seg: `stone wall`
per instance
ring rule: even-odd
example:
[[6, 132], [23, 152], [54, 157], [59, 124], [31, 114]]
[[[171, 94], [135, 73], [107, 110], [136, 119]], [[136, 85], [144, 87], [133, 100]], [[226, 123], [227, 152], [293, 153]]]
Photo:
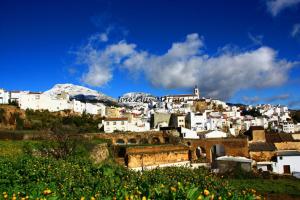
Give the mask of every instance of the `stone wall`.
[[206, 162], [212, 162], [211, 153], [212, 147], [215, 145], [220, 145], [224, 147], [225, 151], [225, 155], [232, 156], [236, 156], [249, 157], [249, 155], [248, 142], [246, 138], [216, 138], [214, 139], [195, 139], [185, 140], [185, 142], [189, 145], [192, 152], [192, 159], [195, 160], [197, 159], [196, 150], [197, 148], [201, 148], [202, 153], [206, 153]]
[[266, 130], [252, 130], [252, 135], [253, 139], [252, 137], [252, 142], [266, 142], [265, 131]]
[[293, 142], [288, 142], [274, 143], [275, 147], [276, 145], [277, 150], [300, 150], [300, 141], [297, 141]]
[[185, 161], [189, 161], [189, 148], [185, 146], [175, 145], [160, 145], [158, 146], [146, 146], [132, 147], [128, 147], [126, 150], [126, 159], [127, 161], [125, 162], [129, 168], [133, 168], [147, 166], [157, 165], [169, 163], [173, 163]]
[[276, 152], [274, 151], [261, 151], [257, 152], [250, 152], [250, 155], [251, 159], [252, 159], [258, 162], [265, 161], [270, 161], [273, 156], [275, 156]]

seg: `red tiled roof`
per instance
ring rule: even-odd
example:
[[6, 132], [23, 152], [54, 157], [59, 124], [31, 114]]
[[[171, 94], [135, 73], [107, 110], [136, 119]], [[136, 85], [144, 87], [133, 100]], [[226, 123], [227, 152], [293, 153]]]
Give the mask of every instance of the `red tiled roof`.
[[121, 117], [119, 118], [106, 118], [105, 121], [126, 121], [129, 119], [125, 117]]
[[264, 127], [260, 126], [251, 126], [250, 129], [253, 130], [264, 130]]

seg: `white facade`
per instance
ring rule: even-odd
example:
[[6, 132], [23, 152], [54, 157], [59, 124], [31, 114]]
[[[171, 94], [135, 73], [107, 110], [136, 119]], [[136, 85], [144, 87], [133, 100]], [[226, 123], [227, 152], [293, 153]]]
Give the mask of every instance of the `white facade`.
[[294, 125], [295, 124], [288, 122], [286, 122], [282, 124], [282, 131], [286, 133], [294, 133], [295, 132]]
[[86, 103], [85, 105], [85, 109], [86, 113], [95, 115], [99, 115], [98, 114], [102, 116], [105, 116], [105, 108], [104, 104], [99, 103], [95, 104], [90, 103]]
[[11, 102], [16, 101], [14, 102], [19, 102], [19, 100], [21, 96], [21, 95], [26, 94], [30, 93], [29, 92], [23, 91], [10, 91], [9, 94], [9, 99]]
[[205, 134], [205, 138], [226, 138], [227, 137], [227, 133], [220, 131], [214, 130], [216, 131], [212, 131]]
[[206, 114], [207, 113], [196, 113], [196, 114], [192, 112], [190, 112], [187, 116], [187, 127], [194, 131], [198, 132], [201, 131], [205, 130], [205, 124], [207, 119]]
[[274, 163], [273, 168], [273, 172], [280, 174], [289, 173], [300, 172], [300, 152], [298, 151], [283, 151], [277, 153], [277, 162]]
[[9, 92], [6, 91], [2, 89], [0, 89], [0, 104], [8, 104], [9, 102]]
[[182, 127], [181, 130], [182, 137], [186, 139], [199, 139], [199, 137], [196, 131], [193, 131], [189, 129], [185, 128]]
[[129, 127], [128, 118], [109, 118], [104, 120], [103, 119], [104, 131], [106, 133], [113, 133], [115, 131], [129, 131]]
[[26, 110], [26, 109], [39, 110], [49, 110], [50, 112], [54, 112], [63, 110], [67, 110], [71, 109], [71, 106], [68, 100], [64, 99], [53, 99], [49, 96], [44, 94], [36, 93], [25, 93], [21, 94], [18, 101], [20, 108]]

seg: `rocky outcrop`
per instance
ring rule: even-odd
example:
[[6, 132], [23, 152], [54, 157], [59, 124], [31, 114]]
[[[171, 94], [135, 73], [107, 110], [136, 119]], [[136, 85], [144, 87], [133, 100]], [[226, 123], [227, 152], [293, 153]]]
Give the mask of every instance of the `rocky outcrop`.
[[102, 143], [104, 144], [99, 144], [94, 147], [90, 154], [90, 157], [93, 162], [97, 164], [101, 163], [102, 162], [108, 158], [109, 156], [109, 152], [108, 147], [106, 143]]

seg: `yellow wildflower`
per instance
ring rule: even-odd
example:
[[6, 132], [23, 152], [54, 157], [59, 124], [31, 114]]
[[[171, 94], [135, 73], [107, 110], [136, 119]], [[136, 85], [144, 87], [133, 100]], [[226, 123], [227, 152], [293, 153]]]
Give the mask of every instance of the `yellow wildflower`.
[[48, 195], [52, 193], [53, 192], [49, 189], [45, 189], [43, 192], [44, 195]]
[[174, 187], [172, 187], [170, 188], [172, 192], [176, 192], [176, 188]]
[[204, 195], [207, 196], [210, 194], [209, 190], [205, 189], [204, 191]]
[[203, 198], [202, 194], [201, 196], [200, 194], [197, 199], [198, 200], [202, 200]]

